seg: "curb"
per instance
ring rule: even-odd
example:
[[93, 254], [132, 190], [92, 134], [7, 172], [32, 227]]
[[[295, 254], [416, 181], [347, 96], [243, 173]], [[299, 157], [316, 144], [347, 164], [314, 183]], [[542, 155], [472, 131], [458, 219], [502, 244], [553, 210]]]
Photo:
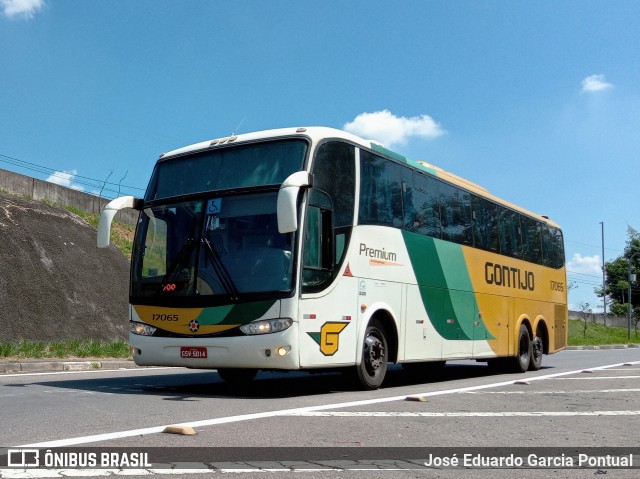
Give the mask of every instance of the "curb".
[[[0, 361], [0, 374], [21, 373], [53, 372], [76, 371], [107, 370], [132, 369], [143, 367], [135, 364], [132, 360], [120, 359], [66, 360], [34, 360], [24, 359], [14, 361], [8, 360]], [[612, 345], [567, 346], [565, 350], [581, 351], [586, 350], [639, 349], [640, 344], [614, 344]]]
[[624, 349], [631, 349], [640, 348], [640, 344], [613, 344], [611, 345], [598, 345], [572, 346], [568, 346], [564, 349], [569, 350], [601, 350]]
[[8, 360], [0, 361], [0, 374], [17, 373], [51, 372], [72, 371], [85, 371], [105, 369], [111, 370], [139, 368], [132, 360], [103, 359], [83, 360], [31, 360], [25, 359], [13, 361]]

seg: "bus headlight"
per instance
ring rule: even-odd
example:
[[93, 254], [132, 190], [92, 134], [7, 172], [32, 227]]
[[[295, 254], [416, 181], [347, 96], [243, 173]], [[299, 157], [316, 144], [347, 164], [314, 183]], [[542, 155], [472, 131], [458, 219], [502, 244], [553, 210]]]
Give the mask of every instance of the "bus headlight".
[[151, 336], [155, 333], [157, 328], [143, 323], [134, 321], [130, 321], [130, 332], [134, 334], [147, 336]]
[[240, 330], [247, 335], [253, 335], [275, 333], [289, 328], [294, 322], [288, 318], [277, 318], [279, 319], [260, 320], [249, 323], [240, 327]]

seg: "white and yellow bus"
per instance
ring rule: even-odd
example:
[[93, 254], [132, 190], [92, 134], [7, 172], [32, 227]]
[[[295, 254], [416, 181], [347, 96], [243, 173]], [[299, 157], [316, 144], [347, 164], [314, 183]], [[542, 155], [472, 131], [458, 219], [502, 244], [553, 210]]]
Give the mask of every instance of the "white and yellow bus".
[[494, 197], [481, 187], [428, 164], [414, 162], [375, 143], [335, 129], [313, 127], [263, 131], [207, 141], [160, 155], [143, 200], [125, 196], [110, 202], [101, 213], [97, 245], [108, 246], [111, 220], [120, 208], [134, 208], [140, 211], [131, 261], [130, 308], [130, 341], [136, 364], [214, 369], [228, 382], [249, 382], [259, 370], [312, 370], [345, 367], [368, 390], [381, 386], [390, 362], [426, 369], [453, 359], [473, 359], [506, 366], [517, 372], [540, 369], [542, 357], [567, 346], [567, 299], [562, 232], [554, 222]]

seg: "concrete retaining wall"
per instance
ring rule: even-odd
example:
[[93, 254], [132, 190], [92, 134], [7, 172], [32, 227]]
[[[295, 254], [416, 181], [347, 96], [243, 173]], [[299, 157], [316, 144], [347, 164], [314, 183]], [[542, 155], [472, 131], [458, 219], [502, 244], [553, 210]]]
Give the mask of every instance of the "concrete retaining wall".
[[[628, 317], [618, 317], [607, 315], [606, 322], [606, 326], [627, 327], [628, 323]], [[593, 323], [601, 324], [605, 324], [604, 318], [603, 314], [590, 313], [588, 317], [588, 322]], [[569, 318], [572, 319], [584, 320], [583, 313], [576, 311], [569, 311]], [[632, 316], [631, 323], [631, 327], [633, 330], [635, 323], [635, 318], [636, 317]]]
[[[59, 205], [70, 206], [86, 212], [98, 214], [110, 200], [90, 194], [6, 170], [0, 168], [0, 188], [10, 193], [40, 201], [45, 201]], [[127, 209], [119, 211], [115, 219], [123, 223], [135, 225], [139, 216], [137, 211]]]

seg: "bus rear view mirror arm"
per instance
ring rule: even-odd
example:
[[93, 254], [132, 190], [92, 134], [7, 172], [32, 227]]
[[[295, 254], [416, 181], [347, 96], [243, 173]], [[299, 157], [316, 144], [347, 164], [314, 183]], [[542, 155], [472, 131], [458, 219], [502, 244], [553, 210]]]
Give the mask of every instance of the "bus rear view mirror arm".
[[143, 200], [132, 196], [123, 196], [115, 199], [108, 203], [103, 209], [101, 213], [98, 227], [97, 242], [97, 246], [100, 248], [108, 247], [110, 243], [110, 236], [111, 224], [116, 213], [122, 209], [129, 208], [139, 210], [143, 210]]
[[298, 227], [298, 221], [297, 200], [300, 189], [312, 186], [313, 180], [313, 176], [309, 173], [305, 171], [299, 171], [289, 176], [282, 184], [279, 191], [277, 199], [277, 212], [278, 230], [281, 234], [295, 232]]

